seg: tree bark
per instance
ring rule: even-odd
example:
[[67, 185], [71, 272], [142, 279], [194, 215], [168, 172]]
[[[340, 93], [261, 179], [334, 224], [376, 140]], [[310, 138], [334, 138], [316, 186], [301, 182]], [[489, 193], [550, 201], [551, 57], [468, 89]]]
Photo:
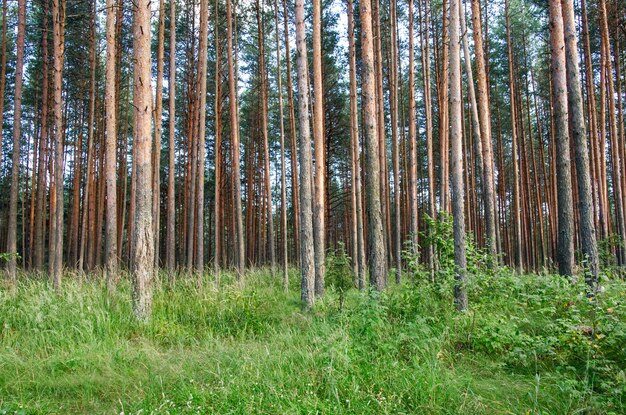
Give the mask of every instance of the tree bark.
[[155, 248], [154, 257], [154, 265], [158, 270], [160, 255], [160, 173], [161, 148], [163, 104], [163, 81], [164, 65], [165, 5], [164, 0], [159, 0], [159, 12], [157, 42], [157, 71], [155, 101], [154, 106], [154, 124], [153, 173], [152, 182], [153, 192], [152, 208], [153, 212], [154, 244]]
[[498, 252], [497, 241], [497, 231], [495, 202], [494, 165], [491, 132], [491, 119], [489, 97], [489, 93], [487, 81], [487, 73], [483, 43], [480, 7], [480, 0], [472, 0], [472, 12], [473, 34], [475, 54], [475, 62], [477, 78], [477, 106], [479, 118], [480, 133], [482, 145], [483, 157], [483, 192], [485, 207], [486, 241], [488, 251], [494, 259]]
[[145, 321], [150, 319], [152, 304], [152, 287], [154, 256], [154, 245], [152, 221], [152, 188], [151, 184], [152, 174], [151, 168], [152, 136], [151, 132], [152, 114], [151, 66], [150, 43], [150, 0], [139, 0], [135, 4], [133, 29], [134, 79], [135, 128], [134, 145], [134, 166], [136, 184], [135, 189], [136, 200], [132, 241], [131, 271], [133, 286], [133, 310], [136, 318]]
[[514, 264], [519, 273], [523, 273], [524, 266], [522, 252], [522, 243], [521, 234], [522, 230], [520, 207], [519, 173], [517, 134], [516, 121], [517, 123], [514, 83], [514, 67], [511, 36], [510, 17], [509, 5], [508, 0], [505, 3], [506, 24], [509, 76], [509, 85], [511, 112], [512, 159], [511, 163], [513, 167], [513, 208], [512, 212], [513, 222], [513, 232], [515, 240], [513, 243], [514, 257]]
[[312, 187], [312, 161], [309, 120], [309, 102], [308, 67], [306, 43], [304, 0], [296, 0], [295, 7], [296, 29], [297, 63], [298, 93], [300, 140], [299, 157], [300, 169], [300, 250], [301, 286], [301, 299], [308, 308], [312, 307], [315, 296], [315, 256], [313, 236]]
[[453, 219], [455, 263], [455, 281], [454, 294], [457, 310], [465, 312], [468, 308], [468, 302], [466, 288], [467, 279], [466, 272], [467, 264], [465, 246], [465, 221], [463, 165], [462, 132], [462, 118], [460, 58], [459, 19], [459, 0], [451, 0], [449, 12], [449, 37], [450, 41], [449, 56], [450, 91], [449, 95], [450, 117], [450, 141], [451, 153], [450, 168], [451, 172]]
[[204, 268], [204, 187], [205, 165], [205, 143], [206, 119], [207, 59], [208, 37], [208, 0], [201, 0], [200, 7], [199, 56], [198, 54], [199, 98], [198, 133], [197, 166], [197, 209], [195, 217], [196, 231], [196, 251], [195, 268], [197, 275], [198, 283], [201, 283], [201, 279]]
[[113, 0], [106, 0], [107, 9], [106, 24], [106, 41], [107, 45], [106, 54], [107, 58], [106, 64], [105, 99], [106, 125], [105, 166], [106, 200], [105, 263], [105, 273], [108, 288], [111, 289], [116, 280], [118, 256], [117, 249], [117, 191], [116, 187], [117, 141], [116, 82], [116, 60], [115, 17], [116, 13]]
[[576, 24], [572, 0], [561, 0], [564, 29], [568, 106], [575, 150], [580, 222], [580, 233], [583, 255], [585, 255], [586, 281], [592, 290], [596, 289], [598, 278], [598, 255], [593, 215], [593, 205], [589, 161], [589, 151], [587, 145], [587, 133], [585, 124], [579, 65], [578, 44], [576, 34]]
[[550, 0], [550, 32], [551, 54], [551, 68], [552, 88], [554, 100], [554, 126], [555, 130], [557, 175], [558, 189], [557, 193], [558, 201], [558, 262], [560, 275], [574, 276], [574, 255], [572, 186], [568, 124], [567, 90], [565, 52], [561, 0]]
[[64, 50], [65, 24], [65, 0], [53, 0], [52, 14], [53, 18], [54, 69], [54, 121], [55, 147], [54, 158], [55, 190], [53, 194], [56, 199], [56, 223], [51, 252], [52, 264], [51, 274], [53, 285], [56, 290], [60, 289], [61, 280], [63, 269], [63, 229], [64, 207], [64, 146], [63, 99], [62, 95], [63, 83]]
[[245, 247], [241, 199], [240, 158], [239, 126], [238, 121], [236, 76], [233, 55], [233, 21], [231, 0], [227, 0], [228, 43], [229, 88], [230, 122], [232, 154], [233, 159], [232, 166], [233, 171], [234, 191], [236, 242], [236, 247], [237, 259], [236, 263], [238, 274], [238, 279], [242, 282], [245, 265]]
[[362, 99], [366, 163], [369, 169], [366, 179], [366, 191], [368, 224], [370, 283], [374, 289], [380, 290], [384, 288], [387, 275], [387, 260], [385, 252], [385, 241], [383, 235], [383, 222], [381, 205], [379, 148], [376, 106], [376, 76], [374, 66], [374, 51], [370, 0], [362, 0], [360, 4], [362, 60]]
[[171, 276], [176, 266], [175, 253], [175, 214], [176, 208], [175, 201], [176, 197], [175, 192], [175, 161], [176, 113], [176, 56], [175, 52], [176, 48], [176, 0], [170, 0], [170, 59], [169, 63], [168, 96], [169, 109], [168, 111], [169, 133], [168, 166], [168, 184], [166, 246], [166, 264]]
[[17, 254], [17, 210], [20, 161], [21, 121], [23, 76], [25, 36], [26, 6], [26, 0], [18, 0], [18, 20], [16, 65], [15, 78], [14, 111], [13, 112], [14, 125], [13, 132], [13, 144], [9, 214], [7, 229], [7, 252], [11, 255], [7, 262], [7, 273], [10, 284], [14, 285], [16, 282]]
[[354, 242], [357, 247], [357, 255], [353, 257], [357, 264], [358, 270], [357, 285], [360, 290], [365, 289], [366, 283], [366, 265], [362, 200], [361, 162], [360, 157], [358, 113], [356, 69], [355, 25], [354, 21], [353, 0], [348, 0], [348, 31], [350, 74], [350, 107], [352, 171], [355, 203], [353, 205], [355, 209], [353, 215], [356, 222], [356, 239]]
[[320, 297], [324, 295], [325, 267], [325, 239], [326, 235], [325, 212], [325, 198], [326, 194], [325, 183], [325, 161], [324, 146], [325, 142], [323, 122], [324, 118], [324, 102], [322, 72], [321, 27], [321, 0], [313, 0], [313, 76], [314, 97], [313, 108], [313, 134], [315, 163], [313, 215], [315, 254], [315, 294]]
[[281, 183], [281, 222], [282, 236], [281, 240], [282, 244], [282, 260], [283, 288], [286, 293], [289, 287], [288, 270], [288, 247], [287, 224], [286, 177], [285, 150], [284, 117], [282, 91], [282, 72], [281, 63], [280, 40], [278, 10], [278, 1], [274, 0], [275, 26], [276, 57], [277, 67], [277, 81], [279, 108], [280, 142]]

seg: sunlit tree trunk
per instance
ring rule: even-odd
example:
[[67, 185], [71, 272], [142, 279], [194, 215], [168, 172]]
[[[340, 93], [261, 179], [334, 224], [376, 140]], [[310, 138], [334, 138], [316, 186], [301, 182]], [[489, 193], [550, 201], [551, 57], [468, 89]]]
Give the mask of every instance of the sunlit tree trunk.
[[314, 219], [313, 223], [314, 229], [315, 255], [315, 296], [320, 296], [324, 295], [325, 265], [325, 239], [326, 235], [325, 212], [325, 198], [326, 194], [325, 183], [325, 160], [324, 147], [325, 143], [324, 130], [324, 121], [322, 67], [321, 30], [321, 0], [313, 0], [313, 73], [314, 100], [313, 105], [313, 134], [315, 158], [315, 173], [314, 180], [315, 186], [313, 208]]
[[132, 237], [131, 264], [131, 271], [133, 286], [133, 310], [136, 317], [141, 320], [150, 320], [152, 304], [152, 287], [154, 256], [154, 245], [152, 221], [152, 162], [151, 158], [152, 148], [152, 113], [151, 66], [150, 43], [150, 0], [139, 0], [135, 3], [134, 12], [133, 32], [135, 125], [134, 138], [134, 160], [133, 169], [136, 173], [135, 178], [136, 182], [135, 191], [136, 202], [133, 220], [134, 224]]
[[65, 0], [53, 0], [52, 14], [53, 20], [54, 74], [53, 82], [54, 86], [54, 129], [55, 145], [54, 158], [55, 190], [53, 195], [56, 199], [55, 231], [52, 236], [51, 250], [50, 254], [52, 263], [51, 272], [52, 281], [56, 290], [60, 289], [61, 280], [63, 269], [63, 233], [64, 201], [64, 134], [62, 88], [63, 90], [63, 75], [65, 40]]
[[383, 222], [381, 205], [379, 148], [376, 106], [376, 77], [374, 65], [374, 44], [372, 27], [371, 0], [362, 0], [360, 4], [362, 63], [362, 99], [366, 163], [368, 170], [366, 177], [366, 194], [368, 222], [369, 258], [370, 283], [375, 289], [380, 290], [384, 289], [387, 273], [387, 260], [385, 252], [385, 243], [383, 235]]
[[350, 97], [351, 153], [352, 161], [351, 159], [354, 193], [354, 203], [353, 220], [356, 221], [356, 238], [354, 243], [358, 248], [353, 260], [357, 262], [357, 285], [360, 290], [364, 289], [366, 285], [366, 265], [362, 200], [362, 190], [360, 152], [359, 139], [357, 90], [356, 71], [356, 56], [353, 0], [348, 0], [347, 6], [348, 12], [348, 31], [350, 74]]
[[550, 32], [551, 54], [551, 73], [552, 83], [556, 149], [556, 156], [558, 191], [558, 259], [559, 271], [561, 275], [573, 276], [574, 270], [573, 210], [570, 153], [568, 126], [567, 90], [565, 54], [561, 0], [550, 0]]
[[[42, 88], [41, 111], [41, 127], [39, 141], [39, 155], [38, 172], [37, 195], [37, 208], [35, 222], [35, 243], [34, 264], [36, 269], [42, 270], [45, 261], [44, 254], [44, 246], [45, 242], [44, 233], [46, 209], [46, 158], [48, 135], [48, 95], [49, 87], [48, 74], [49, 70], [48, 65], [48, 14], [49, 8], [48, 1], [43, 1], [43, 8], [42, 52]], [[90, 38], [90, 61], [95, 43]], [[82, 264], [79, 258], [79, 269]], [[4, 82], [4, 75], [1, 80], [0, 82]]]
[[17, 210], [20, 162], [21, 119], [22, 103], [23, 70], [24, 62], [25, 31], [26, 11], [26, 0], [18, 0], [18, 20], [16, 65], [15, 76], [15, 86], [13, 120], [13, 144], [9, 214], [7, 229], [7, 251], [10, 256], [7, 262], [7, 272], [9, 281], [13, 286], [16, 282], [17, 252]]
[[295, 7], [296, 31], [297, 61], [298, 94], [300, 138], [299, 150], [300, 174], [300, 257], [301, 279], [301, 298], [308, 308], [313, 305], [315, 294], [315, 268], [313, 230], [312, 191], [312, 161], [311, 140], [309, 122], [309, 101], [308, 68], [306, 42], [304, 0], [296, 0]]
[[205, 165], [206, 98], [207, 70], [208, 26], [208, 0], [201, 0], [200, 6], [199, 57], [198, 55], [199, 99], [198, 131], [197, 168], [197, 203], [195, 219], [196, 229], [196, 241], [195, 268], [197, 275], [198, 283], [200, 283], [204, 267], [204, 187]]
[[460, 57], [459, 18], [459, 0], [451, 0], [449, 12], [449, 31], [450, 47], [449, 51], [450, 89], [449, 97], [450, 113], [450, 136], [451, 158], [450, 162], [452, 191], [453, 223], [455, 262], [455, 285], [454, 292], [456, 308], [460, 311], [467, 311], [468, 303], [466, 288], [466, 270], [467, 266], [465, 244], [464, 193], [462, 135], [462, 117]]
[[155, 248], [154, 259], [154, 264], [155, 268], [159, 268], [160, 236], [160, 167], [161, 153], [162, 121], [163, 107], [162, 109], [163, 95], [164, 51], [165, 19], [165, 5], [164, 0], [159, 0], [159, 12], [157, 42], [157, 54], [156, 58], [157, 68], [156, 88], [154, 108], [154, 136], [152, 185], [153, 189], [153, 201], [152, 199], [154, 243]]
[[278, 1], [274, 0], [275, 26], [275, 41], [277, 46], [276, 51], [277, 73], [277, 81], [279, 108], [280, 140], [281, 185], [281, 226], [282, 232], [281, 236], [282, 256], [283, 288], [286, 293], [289, 287], [288, 270], [288, 248], [287, 225], [286, 176], [284, 118], [282, 88], [282, 76], [280, 42], [279, 22], [278, 13]]
[[483, 155], [483, 187], [485, 207], [486, 241], [489, 253], [494, 257], [497, 253], [497, 233], [495, 200], [494, 167], [491, 132], [491, 119], [489, 97], [489, 93], [487, 81], [487, 73], [483, 43], [480, 7], [480, 0], [472, 0], [472, 13], [473, 33], [475, 56], [475, 63], [477, 78], [477, 107], [478, 111]]
[[233, 159], [232, 168], [232, 172], [234, 184], [235, 223], [236, 233], [236, 248], [238, 277], [240, 281], [243, 279], [243, 272], [245, 268], [245, 247], [241, 200], [240, 158], [240, 151], [237, 100], [236, 76], [233, 55], [233, 21], [231, 0], [227, 0], [228, 43], [229, 88], [230, 122], [232, 154]]
[[589, 161], [589, 153], [587, 141], [587, 134], [584, 116], [583, 102], [581, 86], [576, 25], [573, 2], [572, 0], [561, 0], [563, 16], [567, 83], [568, 106], [574, 142], [575, 151], [579, 206], [581, 243], [586, 265], [586, 280], [592, 289], [596, 287], [598, 276], [598, 255], [593, 215], [593, 205]]
[[107, 0], [106, 5], [107, 9], [106, 24], [106, 42], [107, 46], [106, 53], [105, 108], [106, 113], [105, 168], [106, 195], [105, 268], [107, 286], [111, 289], [116, 279], [118, 257], [117, 250], [117, 194], [116, 183], [117, 149], [116, 76], [116, 60], [115, 17], [114, 0]]
[[522, 273], [524, 268], [522, 253], [522, 242], [521, 235], [522, 231], [520, 206], [519, 173], [518, 155], [517, 132], [516, 124], [517, 120], [516, 109], [514, 83], [514, 68], [511, 35], [509, 2], [505, 1], [506, 26], [508, 58], [510, 103], [511, 107], [511, 118], [512, 158], [511, 162], [513, 169], [513, 207], [511, 212], [513, 220], [513, 235], [514, 239], [513, 243], [514, 258], [513, 262], [518, 272]]
[[166, 247], [166, 265], [170, 273], [173, 273], [176, 265], [175, 254], [175, 215], [176, 207], [175, 202], [176, 198], [175, 193], [175, 157], [176, 117], [175, 113], [176, 109], [176, 25], [176, 0], [170, 0], [170, 59], [169, 63], [168, 96], [169, 109], [168, 111], [169, 133], [168, 166], [168, 181]]
[[261, 104], [261, 131], [263, 136], [264, 168], [265, 203], [267, 211], [267, 224], [268, 238], [267, 242], [269, 246], [270, 262], [272, 273], [275, 273], [276, 263], [273, 210], [271, 180], [268, 129], [268, 104], [265, 65], [264, 32], [262, 25], [260, 0], [256, 1], [257, 12], [258, 40], [259, 52], [259, 68]]

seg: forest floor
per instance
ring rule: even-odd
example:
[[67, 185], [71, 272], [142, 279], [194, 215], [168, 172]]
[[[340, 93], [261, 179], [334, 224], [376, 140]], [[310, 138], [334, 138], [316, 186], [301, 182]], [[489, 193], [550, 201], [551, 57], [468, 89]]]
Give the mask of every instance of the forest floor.
[[506, 270], [476, 279], [469, 286], [471, 311], [462, 315], [454, 311], [450, 282], [431, 283], [411, 281], [382, 293], [349, 291], [342, 310], [332, 287], [311, 312], [300, 309], [298, 271], [291, 271], [291, 291], [283, 293], [280, 278], [261, 270], [248, 272], [243, 289], [230, 275], [223, 275], [218, 291], [208, 275], [201, 290], [189, 279], [180, 278], [175, 284], [156, 282], [152, 322], [141, 324], [132, 318], [129, 282], [124, 278], [111, 296], [102, 281], [67, 275], [60, 293], [55, 293], [49, 283], [31, 276], [22, 276], [16, 294], [0, 288], [0, 414], [482, 414], [626, 414], [626, 283], [605, 280], [603, 292], [594, 300], [587, 299], [583, 285], [572, 284], [557, 276], [515, 276]]

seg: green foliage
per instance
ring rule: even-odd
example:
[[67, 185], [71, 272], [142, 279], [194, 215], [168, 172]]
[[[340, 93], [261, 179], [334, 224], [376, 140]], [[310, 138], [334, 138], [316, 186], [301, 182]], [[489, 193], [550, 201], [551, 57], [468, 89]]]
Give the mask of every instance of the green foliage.
[[333, 288], [335, 292], [339, 295], [339, 309], [342, 310], [345, 300], [346, 292], [354, 287], [351, 265], [351, 259], [346, 253], [344, 244], [341, 241], [337, 250], [331, 250], [327, 253], [326, 262], [326, 277], [325, 281], [328, 286]]
[[592, 302], [587, 298], [584, 284], [572, 284], [558, 276], [516, 276], [506, 270], [476, 276], [468, 288], [472, 308], [468, 314], [455, 313], [450, 290], [445, 296], [439, 285], [421, 281], [395, 286], [384, 292], [346, 290], [343, 311], [337, 311], [333, 290], [352, 279], [347, 256], [341, 250], [329, 256], [328, 281], [335, 288], [309, 312], [301, 312], [298, 290], [284, 294], [280, 281], [264, 270], [248, 272], [243, 288], [226, 272], [218, 290], [208, 275], [201, 289], [193, 281], [180, 278], [171, 284], [156, 281], [153, 320], [145, 325], [132, 319], [129, 282], [124, 278], [114, 293], [108, 294], [102, 281], [67, 277], [60, 294], [44, 279], [20, 279], [16, 293], [0, 290], [0, 413], [13, 414], [83, 413], [170, 414], [223, 413], [272, 414], [330, 413], [335, 414], [492, 414], [499, 413], [534, 414], [616, 414], [626, 412], [624, 379], [626, 332], [625, 282], [610, 280]]
[[17, 252], [12, 253], [8, 252], [0, 252], [0, 263], [8, 262], [10, 259], [15, 258], [17, 262], [18, 261], [22, 258], [21, 257]]

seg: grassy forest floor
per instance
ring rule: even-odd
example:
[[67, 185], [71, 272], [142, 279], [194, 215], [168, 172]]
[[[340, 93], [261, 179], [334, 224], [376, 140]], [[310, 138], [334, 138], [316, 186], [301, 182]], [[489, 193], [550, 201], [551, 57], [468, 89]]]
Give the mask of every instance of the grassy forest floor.
[[272, 277], [268, 271], [250, 271], [243, 288], [225, 273], [218, 291], [208, 275], [201, 290], [189, 279], [180, 278], [175, 284], [156, 282], [152, 322], [140, 324], [132, 318], [129, 282], [124, 278], [113, 295], [108, 295], [104, 283], [68, 275], [58, 295], [47, 282], [22, 275], [16, 295], [0, 289], [0, 414], [201, 414], [617, 414], [626, 413], [626, 284], [617, 280], [604, 282], [604, 290], [594, 301], [586, 298], [583, 284], [572, 284], [557, 276], [515, 276], [505, 270], [473, 279], [469, 287], [471, 312], [463, 315], [454, 312], [451, 283], [445, 280], [435, 284], [413, 280], [382, 293], [348, 291], [342, 311], [337, 291], [332, 289], [309, 313], [300, 308], [298, 271], [291, 271], [291, 291], [283, 293], [280, 277]]

